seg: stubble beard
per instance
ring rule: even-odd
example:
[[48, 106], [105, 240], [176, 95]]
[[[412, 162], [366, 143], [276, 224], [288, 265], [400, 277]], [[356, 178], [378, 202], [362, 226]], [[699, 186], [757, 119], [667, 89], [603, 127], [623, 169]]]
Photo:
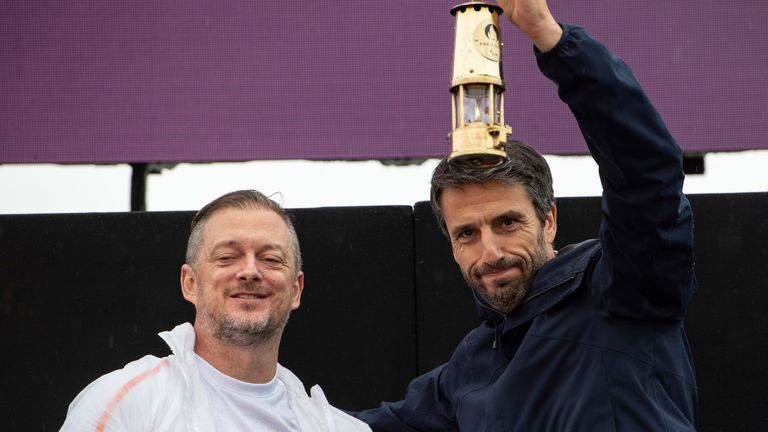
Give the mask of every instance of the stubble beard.
[[228, 345], [239, 347], [251, 347], [263, 345], [273, 341], [281, 335], [291, 314], [287, 313], [282, 319], [275, 319], [272, 315], [257, 321], [237, 319], [228, 314], [224, 314], [218, 317], [214, 317], [209, 314], [209, 320], [213, 325], [212, 332], [213, 336]]
[[[505, 314], [511, 313], [523, 302], [538, 269], [546, 263], [547, 259], [546, 247], [542, 229], [537, 236], [537, 243], [531, 256], [531, 266], [527, 269], [525, 261], [518, 257], [503, 257], [494, 263], [482, 264], [472, 270], [470, 275], [462, 271], [463, 276], [472, 289], [493, 308]], [[482, 281], [482, 275], [489, 271], [506, 269], [517, 266], [521, 271], [520, 276], [511, 280], [507, 279], [501, 279], [494, 282], [493, 290], [488, 288]]]
[[[228, 345], [238, 347], [251, 347], [264, 345], [280, 337], [290, 317], [290, 310], [282, 316], [275, 314], [271, 314], [260, 320], [237, 318], [225, 312], [218, 315], [214, 314], [211, 310], [207, 308], [201, 312], [203, 329], [204, 328], [217, 339]], [[248, 289], [244, 285], [239, 289]]]

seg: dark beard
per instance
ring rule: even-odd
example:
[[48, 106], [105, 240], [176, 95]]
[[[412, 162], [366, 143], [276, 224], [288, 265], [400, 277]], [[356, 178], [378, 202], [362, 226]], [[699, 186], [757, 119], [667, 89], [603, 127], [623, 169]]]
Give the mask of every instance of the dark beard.
[[[494, 309], [505, 314], [513, 312], [523, 301], [539, 268], [547, 261], [546, 249], [542, 229], [537, 236], [537, 243], [531, 257], [531, 269], [526, 269], [526, 263], [519, 257], [503, 257], [493, 264], [481, 264], [472, 270], [472, 277], [464, 272], [462, 274], [471, 288]], [[521, 269], [520, 277], [512, 280], [506, 280], [502, 279], [495, 282], [494, 290], [489, 289], [481, 283], [481, 276], [491, 271], [503, 270], [516, 266]]]

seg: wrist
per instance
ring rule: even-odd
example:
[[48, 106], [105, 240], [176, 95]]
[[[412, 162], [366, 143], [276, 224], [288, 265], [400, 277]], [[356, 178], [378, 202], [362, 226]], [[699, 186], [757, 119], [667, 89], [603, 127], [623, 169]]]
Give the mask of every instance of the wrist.
[[564, 30], [561, 27], [552, 17], [546, 23], [527, 33], [528, 36], [536, 47], [541, 53], [546, 53], [555, 47], [561, 39]]

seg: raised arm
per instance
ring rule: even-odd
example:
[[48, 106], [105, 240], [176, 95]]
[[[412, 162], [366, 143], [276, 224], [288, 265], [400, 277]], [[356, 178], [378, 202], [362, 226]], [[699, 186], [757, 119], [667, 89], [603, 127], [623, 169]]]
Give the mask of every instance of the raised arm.
[[559, 41], [563, 33], [562, 29], [552, 15], [545, 0], [498, 0], [498, 4], [504, 11], [504, 13], [515, 26], [530, 38], [538, 50], [545, 53], [551, 50]]
[[[605, 307], [610, 313], [634, 318], [679, 319], [683, 316], [694, 290], [693, 261], [693, 220], [690, 206], [683, 192], [682, 152], [627, 65], [581, 28], [565, 25], [559, 26], [550, 13], [544, 0], [500, 0], [499, 5], [505, 9], [505, 15], [532, 40], [537, 49], [537, 61], [542, 72], [557, 84], [560, 98], [569, 106], [579, 125], [592, 155], [598, 164], [603, 188], [603, 218], [600, 233], [603, 252], [593, 277], [594, 287], [602, 291]], [[553, 21], [561, 31], [553, 30]]]

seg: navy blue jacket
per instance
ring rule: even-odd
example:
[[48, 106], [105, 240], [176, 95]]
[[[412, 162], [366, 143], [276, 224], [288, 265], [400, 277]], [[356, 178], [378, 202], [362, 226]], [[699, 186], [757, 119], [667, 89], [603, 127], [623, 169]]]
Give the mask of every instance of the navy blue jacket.
[[557, 84], [560, 97], [570, 107], [599, 166], [603, 190], [602, 205], [603, 217], [598, 240], [590, 240], [566, 249], [539, 270], [523, 303], [509, 315], [500, 314], [476, 297], [483, 323], [464, 338], [448, 363], [412, 381], [403, 400], [357, 414], [376, 431], [690, 431], [697, 427], [697, 399], [694, 368], [682, 321], [695, 287], [693, 255], [693, 223], [691, 209], [682, 191], [683, 179], [681, 151], [627, 66], [581, 28], [564, 25], [564, 35], [555, 48], [546, 54], [536, 53], [541, 71]]

